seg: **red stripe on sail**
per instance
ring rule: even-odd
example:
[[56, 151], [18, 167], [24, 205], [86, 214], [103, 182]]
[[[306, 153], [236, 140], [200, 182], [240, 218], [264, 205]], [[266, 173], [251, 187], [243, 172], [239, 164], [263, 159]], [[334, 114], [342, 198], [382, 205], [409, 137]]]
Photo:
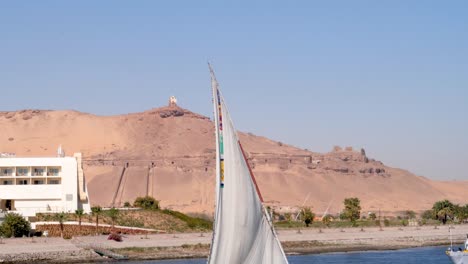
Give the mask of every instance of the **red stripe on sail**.
[[255, 186], [256, 190], [261, 202], [263, 203], [264, 201], [258, 186], [254, 175], [249, 163], [248, 162], [243, 148], [239, 140], [238, 143], [240, 147], [242, 153], [245, 161], [246, 163], [250, 174], [253, 182]]

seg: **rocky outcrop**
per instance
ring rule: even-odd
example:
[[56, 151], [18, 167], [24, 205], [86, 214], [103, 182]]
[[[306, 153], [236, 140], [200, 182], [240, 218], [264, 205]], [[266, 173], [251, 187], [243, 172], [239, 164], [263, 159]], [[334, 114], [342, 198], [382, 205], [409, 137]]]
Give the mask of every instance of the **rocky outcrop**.
[[180, 109], [174, 108], [176, 109], [168, 109], [160, 112], [159, 115], [162, 118], [175, 117], [179, 117], [184, 115], [184, 111]]
[[38, 115], [42, 113], [49, 112], [46, 110], [40, 110], [34, 109], [31, 109], [27, 110], [23, 110], [15, 112], [15, 111], [10, 112], [6, 111], [0, 112], [0, 117], [4, 117], [6, 119], [10, 119], [18, 116], [24, 120], [28, 120], [32, 118], [34, 116]]
[[359, 172], [365, 174], [365, 173], [374, 174], [374, 173], [377, 174], [385, 173], [386, 172], [384, 168], [363, 168], [365, 169], [360, 169]]

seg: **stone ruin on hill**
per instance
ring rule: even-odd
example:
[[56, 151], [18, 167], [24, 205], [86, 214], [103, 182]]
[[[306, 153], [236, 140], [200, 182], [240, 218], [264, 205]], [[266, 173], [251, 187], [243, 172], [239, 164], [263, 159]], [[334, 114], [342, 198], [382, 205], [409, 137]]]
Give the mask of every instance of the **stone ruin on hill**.
[[185, 114], [183, 110], [177, 106], [177, 99], [175, 96], [171, 96], [169, 99], [168, 108], [169, 109], [161, 110], [159, 114], [161, 118], [176, 117], [182, 116]]

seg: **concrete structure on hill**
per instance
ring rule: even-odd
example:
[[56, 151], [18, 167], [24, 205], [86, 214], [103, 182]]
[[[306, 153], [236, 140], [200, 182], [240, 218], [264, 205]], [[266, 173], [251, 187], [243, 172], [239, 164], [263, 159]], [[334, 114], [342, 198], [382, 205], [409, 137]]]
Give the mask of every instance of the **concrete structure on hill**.
[[177, 100], [175, 96], [171, 96], [169, 99], [169, 103], [168, 105], [169, 107], [173, 107], [177, 106]]
[[78, 209], [82, 209], [86, 212], [90, 212], [90, 204], [84, 179], [83, 171], [81, 167], [81, 154], [77, 153], [72, 157], [56, 157], [30, 158], [10, 157], [0, 158], [0, 212], [10, 211], [18, 213], [28, 218], [33, 217], [38, 213], [73, 212]]

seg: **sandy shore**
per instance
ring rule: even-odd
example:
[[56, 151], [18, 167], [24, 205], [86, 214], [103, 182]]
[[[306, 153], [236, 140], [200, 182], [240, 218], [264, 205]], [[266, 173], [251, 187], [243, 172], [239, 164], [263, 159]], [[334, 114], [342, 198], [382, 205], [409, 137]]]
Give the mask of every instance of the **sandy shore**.
[[[106, 236], [77, 237], [70, 240], [64, 240], [60, 238], [21, 238], [3, 239], [0, 245], [0, 263], [19, 262], [51, 262], [68, 262], [99, 261], [103, 259], [93, 252], [90, 248], [105, 248], [121, 254], [127, 255], [132, 259], [160, 259], [175, 258], [206, 257], [211, 239], [211, 233], [187, 233], [185, 234], [157, 234], [145, 236], [141, 235], [125, 236], [123, 242], [108, 241]], [[432, 226], [423, 227], [385, 228], [381, 231], [377, 228], [368, 228], [322, 229], [302, 229], [301, 231], [289, 229], [278, 230], [278, 235], [288, 254], [299, 254], [329, 252], [342, 252], [360, 250], [382, 250], [424, 246], [441, 245], [449, 244], [449, 237], [448, 226], [440, 226], [436, 229]], [[455, 225], [451, 232], [456, 243], [461, 244], [468, 233], [468, 225]]]

